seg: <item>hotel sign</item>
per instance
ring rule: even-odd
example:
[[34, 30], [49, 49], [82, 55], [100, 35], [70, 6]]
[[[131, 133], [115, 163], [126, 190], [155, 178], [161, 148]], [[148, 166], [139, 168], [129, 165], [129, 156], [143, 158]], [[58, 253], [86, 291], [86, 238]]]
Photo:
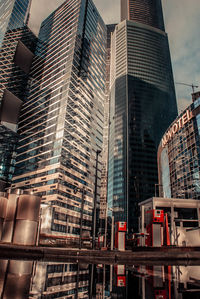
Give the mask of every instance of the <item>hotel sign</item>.
[[184, 127], [185, 124], [188, 123], [193, 116], [192, 112], [188, 110], [177, 120], [177, 121], [173, 123], [173, 124], [165, 134], [162, 139], [162, 147], [165, 147], [166, 145], [179, 130]]

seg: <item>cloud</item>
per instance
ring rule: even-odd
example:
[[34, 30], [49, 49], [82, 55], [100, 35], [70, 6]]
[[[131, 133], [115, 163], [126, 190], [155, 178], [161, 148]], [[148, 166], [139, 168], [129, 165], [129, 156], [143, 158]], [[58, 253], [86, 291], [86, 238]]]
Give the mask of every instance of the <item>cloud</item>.
[[[200, 22], [199, 14], [200, 8], [200, 0], [163, 0], [163, 5], [165, 18], [166, 30], [168, 33], [173, 67], [175, 82], [179, 82], [189, 84], [200, 85], [200, 42], [199, 38]], [[183, 107], [184, 103], [191, 102], [191, 98], [192, 88], [185, 85], [176, 84], [176, 91], [179, 110]]]
[[192, 103], [192, 99], [190, 98], [191, 99], [185, 98], [178, 98], [177, 101], [178, 106], [179, 114], [183, 111]]
[[29, 25], [33, 32], [36, 34], [38, 33], [41, 23], [46, 17], [62, 4], [65, 0], [33, 0], [32, 3], [31, 8]]
[[103, 19], [106, 24], [110, 24], [119, 23], [120, 21], [120, 0], [93, 0], [94, 3], [102, 16]]
[[[37, 34], [39, 30], [41, 22], [52, 12], [64, 2], [66, 0], [36, 0], [32, 1], [31, 11], [31, 15], [29, 25], [35, 34]], [[100, 13], [103, 19], [106, 24], [118, 23], [120, 20], [120, 0], [95, 0], [93, 1]]]

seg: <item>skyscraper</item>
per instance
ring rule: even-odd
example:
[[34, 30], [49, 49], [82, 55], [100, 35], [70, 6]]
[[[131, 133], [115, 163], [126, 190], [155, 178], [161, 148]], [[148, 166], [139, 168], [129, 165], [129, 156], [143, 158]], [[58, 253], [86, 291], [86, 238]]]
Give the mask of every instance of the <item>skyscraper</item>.
[[158, 182], [157, 163], [157, 149], [162, 135], [171, 122], [177, 115], [177, 108], [174, 88], [174, 84], [167, 35], [164, 30], [162, 11], [160, 0], [153, 1], [143, 0], [137, 1], [122, 1], [122, 19], [124, 19], [116, 28], [111, 40], [111, 55], [110, 112], [109, 163], [108, 182], [108, 205], [112, 206], [115, 219], [115, 221], [128, 221], [129, 232], [132, 229], [137, 230], [138, 218], [138, 202], [149, 198], [154, 194], [155, 186]]
[[[49, 214], [47, 223], [42, 224], [43, 233], [47, 236], [57, 235], [58, 236], [79, 238], [82, 229], [83, 233], [91, 231], [94, 196], [94, 190], [96, 158], [96, 151], [101, 150], [103, 138], [105, 76], [106, 34], [105, 25], [92, 1], [80, 0], [67, 0], [42, 23], [39, 35], [39, 40], [29, 82], [29, 92], [21, 111], [19, 127], [20, 140], [18, 148], [15, 176], [13, 180], [13, 188], [22, 187], [42, 196], [43, 203], [49, 203]], [[100, 178], [100, 171], [97, 172], [98, 178]], [[99, 187], [96, 195], [99, 197]]]
[[20, 108], [25, 96], [25, 88], [28, 81], [28, 75], [32, 62], [34, 49], [36, 42], [36, 37], [25, 24], [30, 7], [31, 1], [23, 1], [19, 0], [13, 1], [0, 1], [0, 191], [5, 191], [5, 188], [8, 187], [11, 180], [14, 169], [15, 159], [15, 155], [14, 151], [18, 139], [17, 130], [17, 125]]
[[104, 129], [103, 140], [102, 161], [102, 169], [101, 182], [100, 203], [100, 219], [102, 229], [104, 227], [108, 224], [105, 222], [107, 217], [107, 186], [108, 180], [107, 182], [108, 176], [108, 154], [109, 132], [109, 111], [110, 101], [109, 97], [110, 79], [110, 62], [111, 40], [111, 36], [115, 29], [116, 24], [109, 24], [111, 25], [106, 25], [107, 29], [106, 55], [106, 93], [104, 109]]
[[4, 37], [7, 31], [23, 27], [27, 22], [27, 21], [29, 14], [31, 3], [32, 0], [0, 0], [0, 47], [1, 47]]
[[141, 23], [146, 24], [164, 31], [164, 23], [162, 9], [161, 0], [121, 0], [121, 21], [126, 20], [130, 20]]

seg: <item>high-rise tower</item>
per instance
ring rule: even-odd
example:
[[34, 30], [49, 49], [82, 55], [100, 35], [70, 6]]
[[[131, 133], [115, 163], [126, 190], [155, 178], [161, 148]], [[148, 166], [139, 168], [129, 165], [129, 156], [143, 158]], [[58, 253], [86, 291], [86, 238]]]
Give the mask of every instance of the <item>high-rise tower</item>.
[[162, 9], [161, 0], [121, 0], [121, 21], [126, 20], [130, 20], [141, 23], [146, 24], [164, 31], [164, 25]]
[[0, 0], [0, 191], [4, 191], [9, 186], [14, 168], [15, 157], [14, 152], [18, 137], [17, 133], [17, 126], [19, 111], [25, 95], [25, 88], [28, 81], [28, 74], [31, 66], [36, 39], [34, 35], [25, 24], [30, 7], [31, 1], [29, 0], [12, 0], [8, 1]]
[[167, 34], [165, 33], [164, 28], [161, 4], [161, 0], [145, 0], [125, 1], [121, 1], [122, 7], [122, 19], [124, 19], [116, 28], [111, 40], [111, 71], [110, 94], [110, 127], [109, 150], [108, 193], [108, 205], [112, 206], [115, 219], [115, 221], [127, 221], [129, 230], [133, 229], [137, 230], [138, 218], [138, 202], [153, 196], [155, 191], [155, 186], [158, 182], [157, 163], [157, 149], [161, 138], [166, 129], [177, 114], [177, 109]]
[[0, 0], [0, 47], [1, 47], [5, 34], [8, 30], [11, 30], [23, 27], [27, 22], [27, 21], [29, 14], [31, 3], [32, 0]]
[[[48, 222], [43, 221], [42, 232], [47, 236], [55, 235], [79, 238], [81, 230], [91, 232], [94, 195], [97, 151], [102, 149], [103, 136], [105, 77], [106, 35], [106, 27], [96, 8], [91, 0], [67, 0], [42, 23], [39, 35], [39, 42], [36, 51], [36, 57], [33, 63], [31, 77], [29, 81], [29, 91], [26, 101], [22, 107], [18, 132], [21, 136], [18, 148], [16, 168], [12, 188], [22, 187], [42, 196], [44, 203], [48, 203]], [[97, 198], [99, 195], [99, 188], [97, 188]], [[100, 179], [100, 170], [97, 175]]]

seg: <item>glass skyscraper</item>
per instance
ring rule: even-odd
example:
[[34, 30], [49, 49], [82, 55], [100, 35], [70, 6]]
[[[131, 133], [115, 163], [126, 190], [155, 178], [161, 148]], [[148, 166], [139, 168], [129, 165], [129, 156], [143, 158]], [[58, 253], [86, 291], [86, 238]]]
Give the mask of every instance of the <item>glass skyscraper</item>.
[[146, 24], [164, 31], [164, 23], [162, 9], [161, 0], [121, 0], [121, 21], [126, 20], [130, 20], [141, 23]]
[[[94, 196], [94, 187], [96, 167], [96, 152], [102, 148], [103, 134], [105, 87], [106, 27], [92, 1], [80, 0], [67, 0], [42, 23], [39, 35], [39, 39], [29, 81], [29, 91], [25, 102], [22, 107], [19, 123], [20, 140], [17, 151], [15, 175], [13, 181], [12, 188], [25, 188], [30, 191], [41, 196], [44, 204], [48, 204], [48, 220], [42, 222], [42, 231], [45, 237], [58, 236], [79, 239], [81, 226], [84, 234], [91, 231]], [[101, 157], [99, 155], [98, 171], [97, 175], [100, 179]], [[100, 193], [98, 179], [97, 199]]]
[[0, 47], [2, 46], [3, 40], [5, 35], [8, 30], [11, 30], [23, 27], [27, 22], [29, 14], [31, 2], [33, 0], [0, 0]]
[[24, 100], [26, 85], [28, 81], [29, 73], [33, 57], [33, 54], [36, 42], [36, 37], [25, 24], [30, 7], [30, 1], [0, 1], [0, 80], [0, 191], [5, 191], [5, 188], [9, 187], [14, 169], [15, 159], [15, 149], [18, 138], [17, 131], [18, 116], [19, 114], [21, 105]]
[[[140, 0], [135, 1], [122, 1], [122, 22], [116, 28], [111, 41], [111, 71], [110, 94], [110, 125], [109, 148], [108, 194], [108, 206], [112, 207], [115, 218], [115, 221], [127, 221], [129, 232], [133, 229], [137, 231], [138, 219], [139, 213], [138, 202], [154, 196], [155, 185], [158, 181], [157, 164], [157, 149], [161, 138], [164, 132], [171, 122], [177, 115], [177, 108], [174, 88], [174, 84], [167, 35], [164, 30], [162, 11], [160, 0], [154, 1]], [[146, 16], [147, 12], [149, 17]]]
[[108, 180], [107, 182], [108, 176], [108, 154], [109, 132], [109, 115], [110, 99], [109, 95], [110, 81], [110, 63], [111, 41], [111, 36], [115, 29], [116, 24], [109, 24], [111, 25], [106, 25], [107, 29], [106, 55], [106, 93], [104, 109], [104, 129], [103, 140], [102, 161], [102, 169], [101, 182], [100, 203], [100, 219], [102, 229], [104, 227], [108, 224], [105, 222], [107, 217], [107, 186]]

